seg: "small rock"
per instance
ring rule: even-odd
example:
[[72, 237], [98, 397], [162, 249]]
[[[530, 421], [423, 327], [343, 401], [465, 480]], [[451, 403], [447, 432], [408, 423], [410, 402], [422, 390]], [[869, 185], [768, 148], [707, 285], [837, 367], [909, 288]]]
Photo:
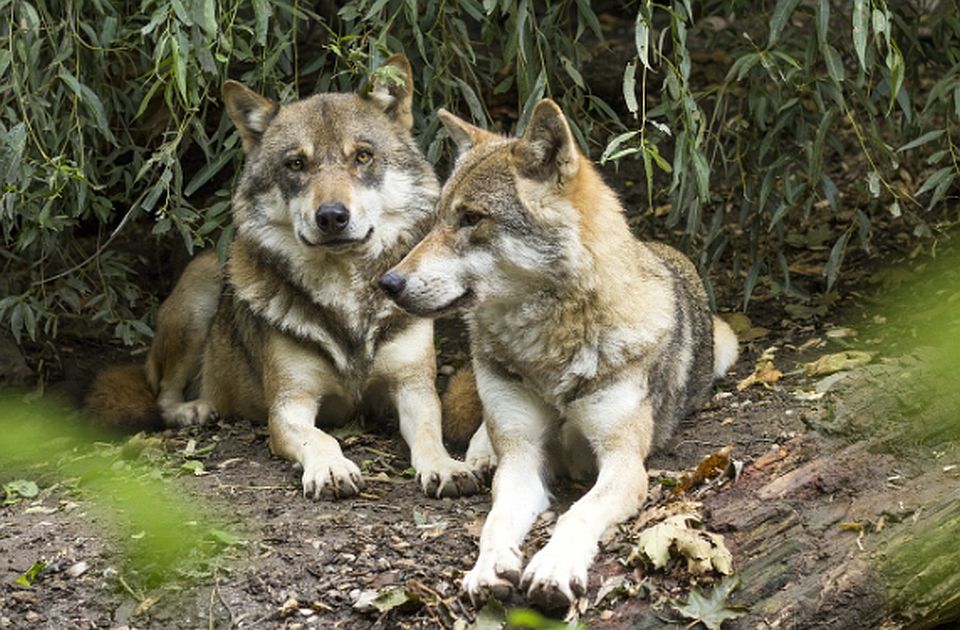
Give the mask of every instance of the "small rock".
[[30, 623], [34, 623], [40, 619], [41, 615], [35, 611], [28, 611], [24, 616], [25, 620]]
[[70, 566], [65, 572], [68, 576], [75, 579], [79, 577], [85, 573], [89, 568], [89, 564], [85, 561], [79, 561]]
[[352, 607], [354, 609], [362, 612], [372, 610], [374, 609], [373, 601], [378, 597], [378, 592], [374, 590], [364, 590], [366, 591], [359, 592]]
[[16, 601], [28, 604], [38, 604], [38, 598], [35, 592], [23, 590], [15, 590], [9, 596]]
[[448, 364], [444, 364], [438, 370], [441, 375], [446, 376], [450, 376], [454, 374], [455, 370], [453, 366]]

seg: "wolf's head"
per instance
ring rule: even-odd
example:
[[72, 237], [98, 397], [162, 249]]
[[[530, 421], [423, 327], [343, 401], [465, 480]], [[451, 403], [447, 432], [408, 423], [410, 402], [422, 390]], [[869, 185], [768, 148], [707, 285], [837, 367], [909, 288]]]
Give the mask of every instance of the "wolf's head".
[[239, 131], [247, 160], [234, 197], [234, 221], [239, 235], [254, 240], [270, 251], [294, 255], [365, 253], [374, 256], [401, 240], [416, 239], [418, 227], [431, 215], [439, 187], [433, 171], [420, 154], [411, 136], [413, 83], [410, 64], [403, 55], [393, 55], [375, 77], [369, 95], [325, 93], [280, 106], [236, 81], [228, 81], [222, 90], [227, 112]]
[[590, 241], [596, 222], [589, 216], [593, 208], [618, 205], [586, 159], [580, 154], [563, 113], [553, 101], [546, 99], [536, 105], [524, 134], [518, 138], [504, 138], [473, 126], [441, 109], [439, 116], [462, 152], [453, 173], [441, 192], [438, 224], [401, 262], [381, 278], [380, 285], [400, 306], [416, 314], [430, 317], [478, 303], [521, 300], [533, 290], [561, 290], [573, 269], [585, 259], [581, 254]]

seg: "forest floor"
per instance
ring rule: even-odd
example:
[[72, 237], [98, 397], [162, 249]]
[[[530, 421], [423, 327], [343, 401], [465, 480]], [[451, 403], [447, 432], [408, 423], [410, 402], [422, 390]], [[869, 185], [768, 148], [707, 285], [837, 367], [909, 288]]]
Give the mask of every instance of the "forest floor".
[[[821, 357], [879, 343], [870, 337], [880, 319], [848, 304], [843, 315], [788, 319], [781, 310], [760, 304], [750, 316], [733, 318], [742, 339], [741, 357], [702, 410], [686, 419], [669, 445], [649, 459], [652, 494], [642, 512], [606, 535], [592, 571], [588, 596], [566, 614], [593, 628], [687, 627], [698, 618], [714, 627], [728, 617], [724, 627], [860, 627], [860, 619], [893, 620], [878, 571], [868, 570], [902, 538], [960, 498], [960, 450], [954, 440], [895, 449], [877, 447], [870, 403], [884, 396], [883, 374], [917, 370], [911, 358], [870, 355], [870, 365], [857, 367], [847, 362], [818, 374], [803, 366]], [[361, 496], [337, 502], [304, 500], [296, 470], [268, 452], [264, 427], [224, 421], [201, 429], [164, 432], [128, 443], [100, 443], [91, 447], [114, 468], [139, 467], [217, 522], [213, 552], [188, 558], [159, 580], [123, 552], [142, 533], [114, 527], [83, 480], [69, 479], [54, 456], [18, 473], [37, 488], [14, 489], [4, 477], [7, 501], [0, 508], [0, 628], [217, 628], [502, 627], [505, 612], [526, 606], [523, 596], [479, 609], [457, 597], [461, 579], [475, 559], [478, 534], [490, 504], [490, 495], [437, 500], [424, 497], [409, 474], [408, 453], [393, 427], [341, 433], [345, 454], [363, 468], [368, 483]], [[692, 515], [682, 522], [702, 542], [710, 531], [720, 535], [731, 556], [738, 589], [716, 570], [694, 571], [675, 547], [666, 566], [657, 568], [637, 548], [640, 533], [679, 514]], [[58, 349], [64, 363], [61, 381], [48, 383], [48, 391], [76, 395], [100, 366], [128, 358], [118, 350], [64, 339]], [[555, 507], [538, 521], [523, 550], [528, 558], [548, 537], [557, 514], [586, 488], [560, 481]], [[455, 321], [439, 326], [441, 373], [466, 360], [463, 331]], [[179, 524], [185, 533], [207, 524], [191, 521]], [[16, 584], [39, 561], [46, 567]], [[708, 462], [696, 479], [692, 472], [706, 457]], [[547, 627], [541, 619], [516, 622]], [[750, 374], [759, 382], [743, 386]]]

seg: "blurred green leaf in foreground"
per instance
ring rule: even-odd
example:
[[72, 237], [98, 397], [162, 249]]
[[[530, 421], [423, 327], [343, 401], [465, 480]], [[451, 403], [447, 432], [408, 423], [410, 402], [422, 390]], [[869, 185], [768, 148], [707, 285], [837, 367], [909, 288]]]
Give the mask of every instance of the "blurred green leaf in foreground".
[[43, 496], [45, 491], [34, 492], [39, 480], [41, 489], [52, 480], [78, 493], [110, 527], [106, 532], [121, 540], [122, 552], [130, 573], [138, 575], [148, 587], [185, 575], [198, 575], [197, 566], [207, 562], [211, 555], [240, 542], [213, 514], [210, 507], [184, 491], [175, 467], [166, 473], [154, 455], [162, 443], [160, 439], [136, 436], [123, 443], [108, 442], [111, 436], [89, 429], [77, 419], [76, 414], [50, 403], [25, 404], [14, 394], [0, 394], [0, 478], [8, 504]]

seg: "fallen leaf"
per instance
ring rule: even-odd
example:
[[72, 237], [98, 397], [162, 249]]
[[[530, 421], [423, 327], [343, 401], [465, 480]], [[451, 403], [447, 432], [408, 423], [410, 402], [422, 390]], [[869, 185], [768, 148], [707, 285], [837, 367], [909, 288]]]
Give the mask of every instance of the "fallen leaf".
[[4, 484], [3, 488], [5, 496], [4, 505], [8, 505], [18, 502], [22, 499], [36, 497], [39, 492], [39, 487], [34, 481], [19, 479]]
[[636, 545], [629, 555], [627, 563], [635, 563], [643, 556], [649, 559], [654, 568], [663, 568], [668, 562], [671, 549], [675, 549], [678, 555], [687, 558], [687, 568], [691, 573], [704, 574], [712, 570], [728, 575], [732, 573], [732, 556], [725, 544], [722, 536], [705, 530], [691, 528], [687, 522], [699, 522], [699, 517], [691, 514], [680, 514], [668, 518], [664, 521], [643, 531], [638, 537]]
[[14, 584], [25, 587], [31, 587], [35, 582], [42, 571], [48, 566], [46, 562], [38, 559], [30, 568], [17, 578], [14, 580]]
[[835, 327], [826, 331], [825, 334], [828, 338], [837, 339], [851, 337], [856, 337], [858, 333], [855, 329], [847, 327]]
[[873, 359], [874, 353], [865, 351], [848, 350], [840, 352], [824, 355], [813, 362], [805, 363], [803, 366], [805, 377], [826, 376], [840, 371], [847, 370], [866, 365]]
[[729, 466], [733, 447], [728, 445], [715, 452], [708, 455], [701, 460], [692, 474], [684, 474], [679, 483], [672, 491], [676, 494], [687, 493], [713, 478], [723, 474]]
[[774, 366], [774, 354], [777, 349], [772, 347], [765, 350], [761, 355], [756, 362], [754, 372], [748, 376], [737, 384], [737, 390], [742, 391], [755, 384], [760, 384], [765, 387], [769, 388], [783, 377], [783, 373]]
[[208, 533], [208, 537], [216, 544], [224, 547], [241, 545], [245, 542], [235, 535], [223, 530], [217, 529], [211, 529]]
[[141, 615], [146, 612], [154, 605], [159, 601], [158, 597], [151, 596], [143, 599], [138, 605], [131, 615], [135, 617]]
[[504, 609], [500, 602], [494, 598], [490, 598], [479, 611], [473, 624], [469, 626], [469, 630], [500, 630], [506, 625], [506, 614]]
[[749, 317], [743, 313], [735, 312], [722, 314], [721, 317], [731, 328], [736, 335], [742, 339], [742, 335], [751, 329], [753, 325]]
[[746, 607], [728, 603], [728, 597], [739, 585], [739, 578], [732, 576], [723, 579], [708, 595], [704, 596], [698, 589], [694, 589], [690, 592], [687, 602], [682, 604], [674, 604], [673, 608], [685, 617], [694, 621], [702, 623], [711, 630], [720, 630], [724, 621], [741, 617], [746, 611]]
[[185, 473], [191, 473], [196, 476], [201, 476], [207, 474], [204, 468], [203, 461], [191, 459], [186, 461], [180, 466], [180, 470]]
[[421, 604], [420, 598], [413, 593], [402, 588], [389, 588], [379, 593], [372, 601], [371, 605], [381, 613], [385, 613], [396, 608], [410, 604], [417, 606]]

